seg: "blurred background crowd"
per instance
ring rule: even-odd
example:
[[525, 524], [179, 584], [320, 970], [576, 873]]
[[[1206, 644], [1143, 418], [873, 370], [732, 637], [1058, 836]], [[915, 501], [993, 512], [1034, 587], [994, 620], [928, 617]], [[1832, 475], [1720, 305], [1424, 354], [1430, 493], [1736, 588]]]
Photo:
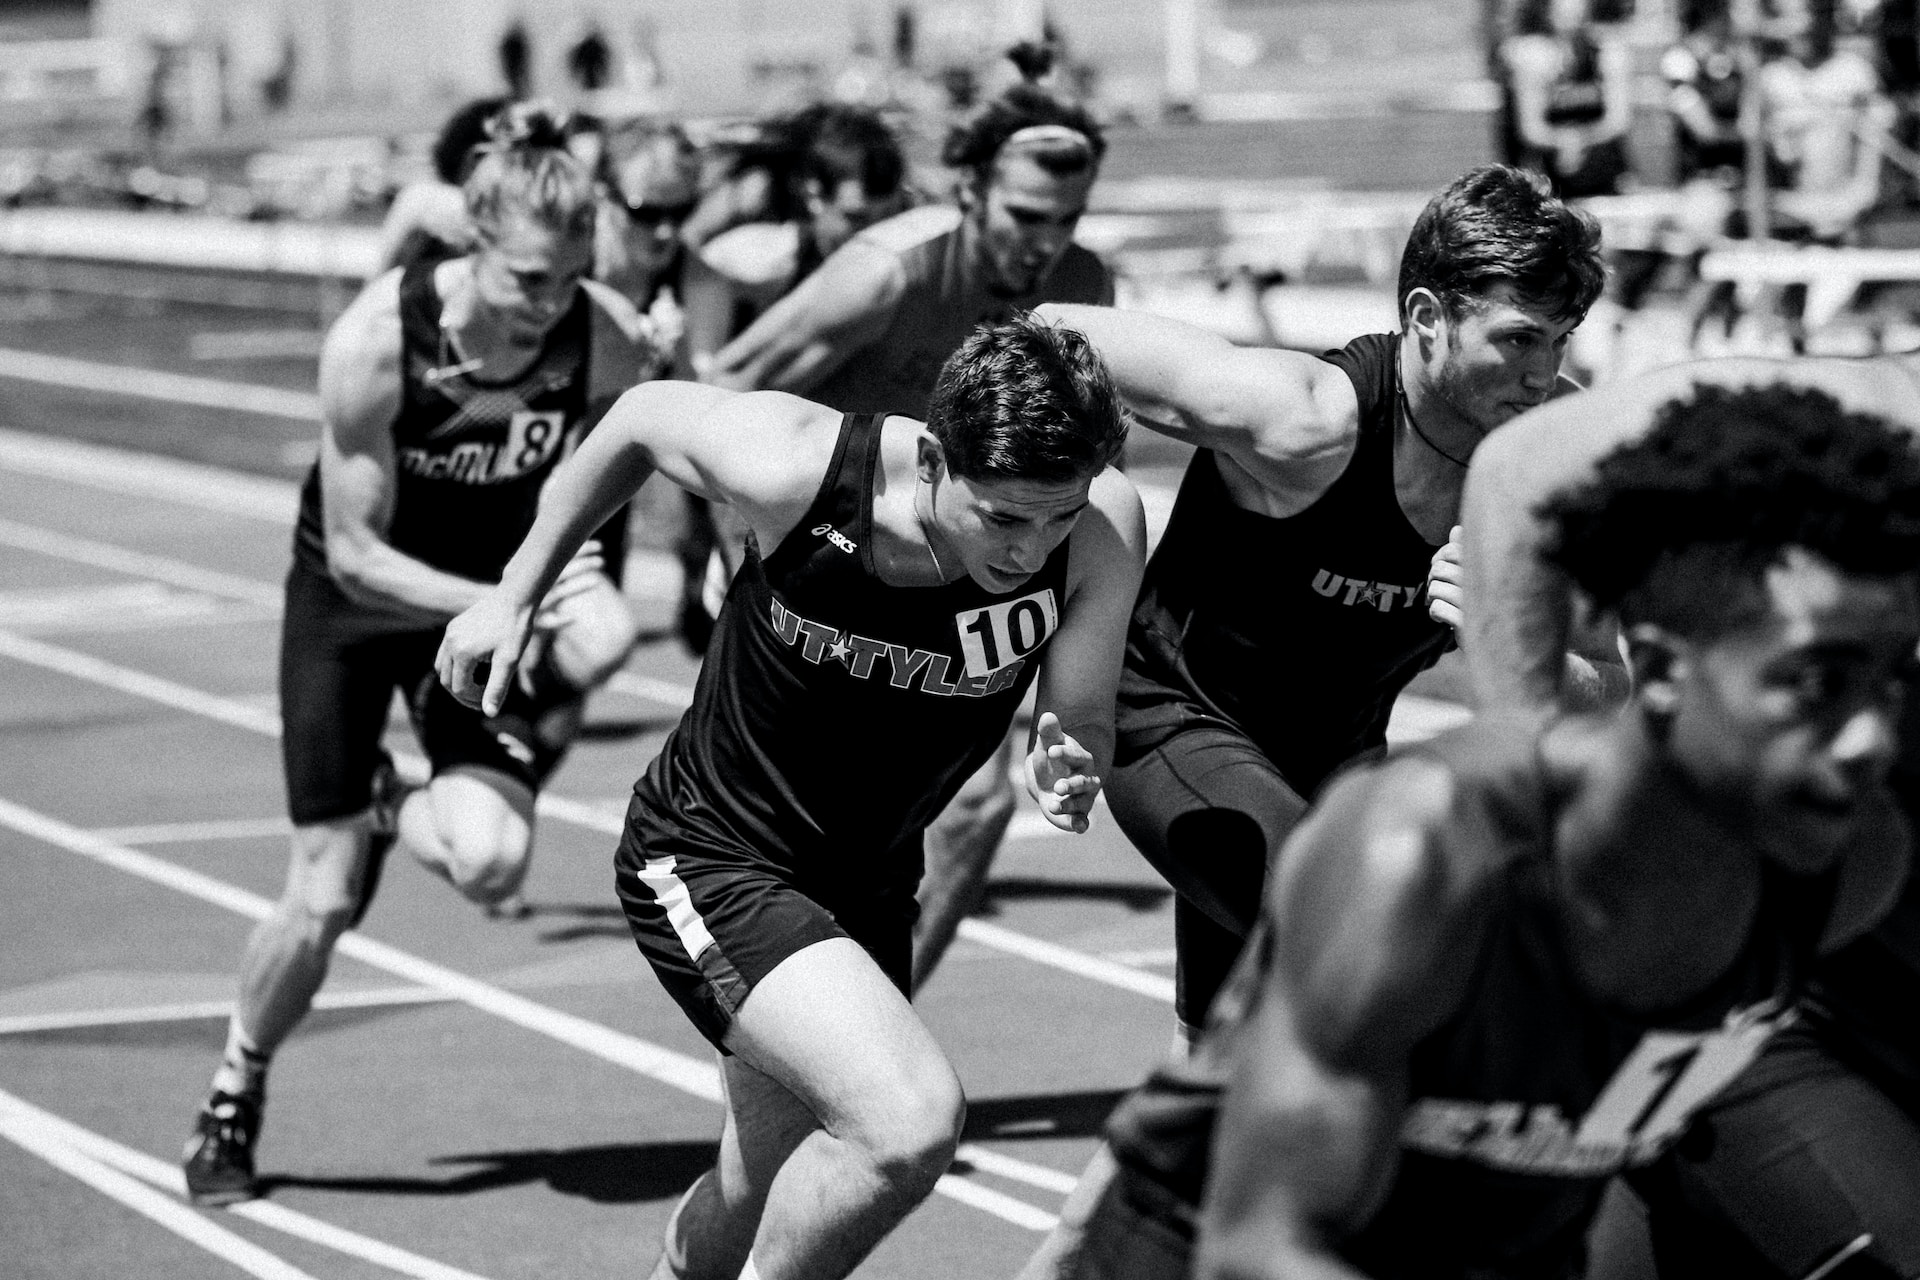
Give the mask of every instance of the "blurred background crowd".
[[[74, 209], [170, 211], [191, 217], [364, 230], [370, 236], [404, 189], [435, 180], [435, 145], [463, 103], [541, 96], [576, 112], [584, 142], [614, 162], [663, 120], [684, 129], [701, 206], [687, 244], [743, 221], [793, 222], [796, 164], [823, 103], [859, 110], [898, 141], [898, 203], [942, 198], [952, 185], [937, 163], [937, 142], [954, 121], [1023, 75], [1088, 105], [1111, 130], [1112, 148], [1081, 235], [1123, 278], [1123, 300], [1199, 320], [1242, 341], [1316, 347], [1341, 341], [1389, 316], [1396, 249], [1422, 199], [1467, 166], [1498, 157], [1539, 169], [1603, 218], [1614, 265], [1609, 297], [1579, 337], [1575, 366], [1600, 379], [1689, 351], [1873, 351], [1920, 343], [1920, 0], [721, 0], [695, 5], [636, 0], [15, 0], [0, 9], [0, 283], [47, 278], [48, 266], [88, 256], [22, 215]], [[714, 193], [756, 167], [772, 184], [729, 213]], [[371, 249], [327, 250], [349, 284]]]

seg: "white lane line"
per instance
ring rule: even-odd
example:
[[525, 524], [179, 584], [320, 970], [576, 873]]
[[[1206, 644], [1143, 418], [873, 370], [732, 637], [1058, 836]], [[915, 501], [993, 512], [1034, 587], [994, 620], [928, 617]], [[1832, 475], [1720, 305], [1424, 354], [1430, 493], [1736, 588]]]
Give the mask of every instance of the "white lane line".
[[1162, 966], [1174, 964], [1178, 954], [1174, 947], [1124, 951], [1111, 951], [1104, 953], [1105, 958], [1121, 964], [1132, 966]]
[[1171, 1004], [1174, 999], [1174, 981], [1170, 978], [1140, 971], [1118, 963], [999, 927], [977, 919], [966, 919], [959, 924], [958, 936], [969, 941]]
[[[434, 1261], [262, 1199], [226, 1207], [225, 1212], [420, 1280], [484, 1280], [478, 1275]], [[45, 1138], [100, 1164], [179, 1197], [186, 1195], [183, 1174], [175, 1165], [123, 1145], [0, 1090], [0, 1106], [25, 1119]]]
[[314, 393], [178, 374], [147, 368], [109, 364], [16, 349], [0, 349], [0, 377], [87, 391], [304, 421], [319, 422], [321, 401]]
[[956, 1158], [978, 1170], [1063, 1195], [1070, 1194], [1077, 1182], [1077, 1176], [1047, 1168], [1009, 1157], [971, 1143], [964, 1143], [957, 1149]]
[[293, 484], [151, 454], [0, 428], [0, 468], [121, 494], [163, 500], [206, 512], [250, 518], [290, 529], [297, 513], [298, 489]]
[[0, 518], [0, 544], [43, 555], [244, 602], [278, 613], [282, 607], [283, 591], [278, 585], [213, 570], [176, 560]]
[[[499, 1018], [710, 1102], [721, 1101], [719, 1075], [715, 1065], [544, 1005], [372, 939], [351, 930], [335, 944], [338, 952]], [[102, 839], [88, 831], [0, 798], [0, 826], [256, 920], [271, 913], [272, 903], [243, 889], [139, 851]], [[1022, 1227], [1050, 1231], [1055, 1217], [1006, 1195], [945, 1175], [936, 1190]], [[1035, 1178], [1050, 1172], [1033, 1165]]]
[[276, 715], [252, 706], [93, 657], [85, 653], [52, 645], [13, 633], [0, 631], [0, 656], [110, 688], [255, 733], [278, 738], [281, 729]]
[[[281, 727], [276, 717], [253, 706], [112, 664], [85, 654], [0, 631], [0, 655], [99, 684], [267, 736], [278, 737]], [[1173, 1000], [1173, 981], [976, 920], [965, 920], [959, 927], [959, 935], [975, 943], [1169, 1003]], [[543, 793], [536, 801], [537, 813], [606, 835], [619, 836], [624, 828], [624, 808], [614, 813], [583, 801]], [[424, 777], [425, 762], [409, 753], [394, 753], [403, 773]]]
[[[229, 1018], [235, 1006], [232, 1000], [220, 1000], [146, 1006], [0, 1016], [0, 1036], [153, 1023]], [[441, 991], [419, 987], [397, 987], [338, 992], [323, 991], [315, 996], [312, 1006], [317, 1009], [375, 1008], [448, 1002], [451, 998]]]
[[969, 1181], [957, 1174], [944, 1174], [936, 1181], [935, 1192], [1024, 1228], [1040, 1233], [1050, 1232], [1059, 1222], [1058, 1216], [1009, 1195]]
[[0, 1093], [0, 1136], [182, 1238], [260, 1280], [314, 1280], [311, 1276], [155, 1189], [61, 1141], [33, 1110], [8, 1094]]
[[263, 839], [289, 835], [293, 827], [285, 817], [268, 818], [249, 818], [165, 823], [93, 829], [94, 834], [117, 843], [135, 846], [176, 843], [188, 843], [232, 839]]
[[608, 689], [634, 697], [682, 710], [692, 705], [694, 692], [693, 687], [621, 670], [612, 675], [605, 684]]

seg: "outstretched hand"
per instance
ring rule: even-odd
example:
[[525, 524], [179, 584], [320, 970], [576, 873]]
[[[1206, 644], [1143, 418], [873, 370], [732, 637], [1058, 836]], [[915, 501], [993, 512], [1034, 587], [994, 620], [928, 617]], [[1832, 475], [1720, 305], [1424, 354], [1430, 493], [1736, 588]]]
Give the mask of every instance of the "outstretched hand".
[[1461, 526], [1456, 525], [1451, 529], [1448, 542], [1432, 556], [1427, 583], [1428, 613], [1433, 620], [1458, 631], [1463, 618], [1463, 574], [1461, 566]]
[[1036, 722], [1033, 746], [1027, 759], [1029, 789], [1050, 824], [1061, 830], [1082, 833], [1089, 829], [1091, 808], [1102, 784], [1099, 777], [1092, 775], [1094, 756], [1064, 731], [1056, 714], [1044, 711]]
[[537, 608], [513, 600], [502, 587], [496, 587], [448, 623], [434, 663], [438, 678], [457, 701], [490, 717], [499, 714], [536, 625], [554, 626], [556, 609], [563, 601], [589, 587], [604, 563], [598, 542], [588, 541], [565, 566]]

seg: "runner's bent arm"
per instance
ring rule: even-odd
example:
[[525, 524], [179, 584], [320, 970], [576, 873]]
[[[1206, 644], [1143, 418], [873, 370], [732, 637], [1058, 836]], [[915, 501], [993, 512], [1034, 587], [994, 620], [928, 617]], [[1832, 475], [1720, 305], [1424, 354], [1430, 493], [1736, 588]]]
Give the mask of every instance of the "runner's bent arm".
[[1779, 360], [1732, 358], [1673, 365], [1601, 391], [1550, 401], [1491, 433], [1475, 452], [1463, 503], [1463, 568], [1467, 603], [1460, 641], [1479, 707], [1546, 708], [1560, 703], [1575, 708], [1618, 702], [1627, 692], [1625, 669], [1609, 633], [1596, 632], [1567, 649], [1574, 610], [1570, 583], [1539, 554], [1545, 532], [1533, 512], [1552, 493], [1590, 477], [1601, 458], [1651, 429], [1657, 409], [1704, 384], [1738, 387], [1777, 383], [1826, 389], [1850, 409], [1878, 413], [1910, 427], [1920, 421], [1915, 381], [1920, 368], [1901, 361]]
[[[660, 380], [641, 384], [623, 395], [575, 454], [561, 465], [543, 488], [534, 525], [503, 571], [500, 585], [448, 625], [436, 665], [444, 685], [460, 700], [496, 714], [524, 645], [535, 607], [575, 550], [656, 471], [691, 493], [736, 507], [765, 545], [775, 545], [804, 513], [826, 468], [840, 415], [796, 398], [772, 393], [741, 395], [694, 383]], [[475, 673], [484, 664], [492, 664], [484, 679]]]
[[486, 584], [441, 571], [392, 547], [388, 541], [398, 476], [392, 429], [402, 403], [400, 273], [393, 270], [368, 285], [328, 331], [321, 358], [319, 384], [322, 412], [319, 468], [327, 559], [332, 577], [350, 600], [426, 625], [438, 625], [475, 602], [486, 589]]
[[1128, 405], [1150, 427], [1179, 440], [1223, 453], [1292, 512], [1317, 498], [1344, 471], [1356, 444], [1359, 407], [1351, 380], [1339, 367], [1303, 353], [1269, 348], [1239, 348], [1207, 330], [1148, 313], [1050, 302], [1037, 309], [1040, 316], [1083, 332], [1103, 358]]
[[1112, 763], [1116, 693], [1129, 621], [1143, 573], [1146, 541], [1144, 514], [1138, 493], [1121, 473], [1110, 468], [1094, 479], [1087, 504], [1070, 536], [1067, 591], [1059, 632], [1048, 645], [1036, 683], [1035, 723], [1025, 767], [1028, 789], [1050, 822], [1061, 830], [1086, 831], [1089, 810]]
[[731, 390], [776, 390], [805, 395], [850, 359], [885, 333], [905, 288], [905, 278], [897, 257], [881, 248], [856, 239], [841, 247], [799, 285], [760, 316], [749, 328], [715, 354], [703, 380]]
[[1359, 1275], [1334, 1253], [1341, 1239], [1365, 1226], [1383, 1204], [1397, 1168], [1399, 1133], [1408, 1102], [1407, 1069], [1412, 1047], [1453, 1012], [1465, 995], [1480, 928], [1475, 889], [1444, 864], [1434, 833], [1450, 804], [1452, 785], [1446, 770], [1429, 760], [1405, 759], [1341, 779], [1288, 842], [1253, 946], [1262, 947], [1262, 983], [1248, 1018], [1231, 1045], [1231, 1076], [1222, 1099], [1193, 1271], [1196, 1280], [1353, 1280]]

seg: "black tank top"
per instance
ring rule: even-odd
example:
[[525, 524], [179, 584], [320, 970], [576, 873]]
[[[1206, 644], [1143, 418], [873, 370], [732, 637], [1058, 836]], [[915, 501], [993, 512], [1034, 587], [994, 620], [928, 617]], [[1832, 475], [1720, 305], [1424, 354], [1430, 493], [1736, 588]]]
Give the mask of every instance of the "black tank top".
[[[1582, 990], [1561, 939], [1552, 854], [1553, 821], [1534, 726], [1523, 719], [1488, 718], [1409, 750], [1443, 762], [1456, 779], [1453, 811], [1435, 843], [1456, 863], [1455, 875], [1484, 884], [1493, 896], [1469, 985], [1455, 1015], [1420, 1042], [1411, 1054], [1399, 1167], [1385, 1203], [1366, 1228], [1340, 1245], [1345, 1258], [1379, 1280], [1463, 1280], [1496, 1273], [1505, 1280], [1563, 1280], [1576, 1274], [1584, 1233], [1607, 1176], [1654, 1160], [1680, 1134], [1691, 1115], [1754, 1057], [1788, 1012], [1827, 924], [1837, 876], [1795, 878], [1763, 863], [1761, 900], [1747, 944], [1721, 977], [1683, 1007], [1657, 1012], [1625, 1012], [1598, 1004]], [[1161, 1069], [1116, 1111], [1109, 1132], [1122, 1161], [1174, 1190], [1187, 1205], [1199, 1204], [1213, 1122], [1234, 1036], [1255, 1001], [1274, 940], [1264, 920], [1213, 1008], [1206, 1038], [1193, 1060]]]
[[910, 887], [920, 875], [919, 833], [1001, 742], [1064, 608], [1069, 543], [1063, 543], [1035, 575], [1010, 595], [991, 594], [969, 578], [941, 586], [899, 587], [881, 582], [873, 561], [872, 497], [883, 416], [847, 415], [822, 487], [799, 525], [765, 558], [752, 537], [718, 620], [690, 709], [639, 782], [629, 818], [641, 847], [652, 851], [691, 841], [708, 854], [775, 863], [806, 884], [855, 878], [875, 892]]
[[1428, 616], [1425, 583], [1435, 548], [1415, 531], [1399, 507], [1393, 477], [1393, 442], [1399, 416], [1397, 335], [1368, 335], [1322, 357], [1347, 372], [1359, 400], [1359, 438], [1346, 470], [1313, 505], [1292, 517], [1274, 518], [1246, 510], [1229, 497], [1212, 451], [1197, 452], [1187, 470], [1165, 533], [1149, 565], [1132, 621], [1117, 704], [1121, 762], [1135, 758], [1197, 720], [1222, 719], [1247, 734], [1296, 786], [1311, 790], [1331, 770], [1360, 751], [1383, 745], [1392, 702], [1413, 676], [1436, 661], [1451, 641], [1451, 631]]
[[[555, 466], [570, 452], [587, 411], [591, 300], [582, 288], [568, 313], [550, 330], [537, 358], [512, 382], [490, 383], [473, 373], [441, 375], [458, 361], [440, 325], [441, 301], [434, 287], [435, 263], [420, 263], [406, 269], [400, 281], [403, 398], [392, 427], [396, 472], [388, 545], [436, 568], [474, 580], [494, 583], [532, 524], [541, 487]], [[326, 558], [317, 462], [303, 485], [295, 542], [297, 558], [324, 573]], [[622, 558], [609, 554], [610, 569]]]

